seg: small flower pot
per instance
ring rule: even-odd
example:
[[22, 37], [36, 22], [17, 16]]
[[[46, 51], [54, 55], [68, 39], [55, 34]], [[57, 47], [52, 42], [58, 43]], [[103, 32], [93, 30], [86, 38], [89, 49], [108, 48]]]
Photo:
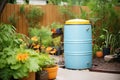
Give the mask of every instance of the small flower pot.
[[54, 67], [48, 68], [44, 68], [44, 71], [45, 69], [48, 73], [48, 79], [55, 79], [57, 75], [58, 67], [58, 65], [57, 65]]
[[110, 48], [103, 48], [103, 56], [108, 55], [110, 55]]
[[103, 52], [101, 51], [96, 51], [96, 57], [100, 58], [103, 57]]
[[34, 80], [48, 80], [48, 72], [44, 70], [41, 71], [37, 72], [36, 73], [36, 79]]
[[22, 80], [35, 80], [35, 72], [30, 72], [28, 77], [23, 78]]

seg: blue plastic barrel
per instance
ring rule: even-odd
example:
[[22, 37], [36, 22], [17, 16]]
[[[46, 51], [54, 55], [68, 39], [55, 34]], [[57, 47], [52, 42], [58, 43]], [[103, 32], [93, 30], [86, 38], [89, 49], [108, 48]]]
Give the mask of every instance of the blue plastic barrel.
[[92, 64], [92, 38], [91, 29], [91, 25], [89, 21], [90, 20], [76, 19], [71, 19], [73, 20], [69, 20], [65, 22], [64, 31], [64, 55], [65, 63], [65, 67], [71, 69], [82, 69], [91, 68]]

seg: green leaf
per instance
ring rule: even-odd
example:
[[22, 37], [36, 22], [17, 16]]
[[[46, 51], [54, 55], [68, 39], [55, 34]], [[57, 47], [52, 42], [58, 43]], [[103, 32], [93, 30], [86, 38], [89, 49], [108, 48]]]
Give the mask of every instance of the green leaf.
[[5, 67], [7, 68], [0, 69], [0, 79], [5, 80], [10, 80], [10, 79], [12, 76], [11, 72], [12, 74], [12, 72], [9, 68]]
[[17, 63], [18, 64], [12, 65], [10, 67], [11, 69], [15, 69], [15, 70], [19, 69], [22, 65]]
[[40, 68], [38, 64], [38, 63], [37, 59], [34, 58], [30, 58], [30, 63], [29, 61], [30, 65], [29, 63], [30, 67], [29, 65], [30, 72], [35, 72], [39, 70]]
[[26, 65], [27, 64], [21, 64], [21, 67], [19, 69], [15, 70], [14, 74], [13, 75], [14, 78], [17, 79], [18, 79], [28, 76], [29, 72], [29, 70]]
[[0, 69], [4, 68], [5, 67], [7, 63], [4, 59], [0, 59]]
[[21, 68], [19, 68], [23, 71], [21, 72], [29, 72], [29, 62], [24, 63], [26, 64], [22, 64]]
[[16, 64], [17, 60], [15, 60], [15, 56], [11, 56], [6, 59], [8, 64]]
[[29, 75], [28, 74], [26, 71], [26, 73], [21, 71], [18, 72], [15, 72], [15, 74], [13, 74], [14, 79], [18, 79], [22, 78]]

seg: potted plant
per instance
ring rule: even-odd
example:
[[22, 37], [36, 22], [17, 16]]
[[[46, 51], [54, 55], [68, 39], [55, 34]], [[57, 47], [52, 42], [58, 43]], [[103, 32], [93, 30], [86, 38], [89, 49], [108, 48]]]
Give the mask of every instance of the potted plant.
[[44, 70], [48, 72], [48, 79], [55, 79], [57, 75], [58, 67], [59, 66], [55, 63], [55, 59], [50, 57], [48, 54], [45, 54], [41, 56], [41, 60], [40, 61], [44, 62], [42, 63], [41, 64], [41, 65], [43, 69]]
[[2, 53], [1, 51], [1, 57], [0, 55], [1, 61], [1, 63], [0, 63], [2, 66], [0, 68], [0, 78], [3, 80], [8, 80], [12, 78], [17, 79], [21, 79], [28, 76], [30, 72], [38, 72], [36, 71], [40, 70], [39, 61], [39, 54], [35, 53], [35, 51], [30, 50], [26, 49], [14, 48], [16, 49], [7, 48], [6, 47]]
[[103, 34], [100, 36], [103, 40], [104, 38], [103, 49], [103, 53], [104, 57], [105, 55], [109, 55], [110, 54], [110, 50], [111, 46], [112, 43], [111, 43], [113, 39], [113, 34], [108, 31], [108, 30], [103, 28], [104, 33], [105, 32], [104, 36]]
[[95, 56], [99, 58], [103, 57], [103, 53], [101, 47], [96, 44], [94, 44], [93, 47], [93, 56]]
[[1, 29], [0, 36], [0, 46], [1, 44], [0, 49], [0, 79], [4, 80], [17, 79], [21, 79], [25, 77], [27, 77], [30, 72], [35, 72], [41, 69], [40, 64], [40, 60], [39, 62], [40, 55], [35, 52], [35, 51], [28, 49], [25, 47], [23, 46], [27, 46], [26, 45], [23, 40], [25, 36], [20, 34], [18, 34], [15, 32], [15, 28], [11, 25], [7, 24], [0, 24], [0, 31]]

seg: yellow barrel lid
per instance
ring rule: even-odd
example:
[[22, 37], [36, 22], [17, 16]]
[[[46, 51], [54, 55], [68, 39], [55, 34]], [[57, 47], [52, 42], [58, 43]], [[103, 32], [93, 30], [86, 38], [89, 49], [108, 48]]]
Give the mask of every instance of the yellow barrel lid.
[[90, 21], [89, 20], [81, 19], [70, 19], [72, 20], [68, 20], [64, 23], [67, 24], [90, 24]]

